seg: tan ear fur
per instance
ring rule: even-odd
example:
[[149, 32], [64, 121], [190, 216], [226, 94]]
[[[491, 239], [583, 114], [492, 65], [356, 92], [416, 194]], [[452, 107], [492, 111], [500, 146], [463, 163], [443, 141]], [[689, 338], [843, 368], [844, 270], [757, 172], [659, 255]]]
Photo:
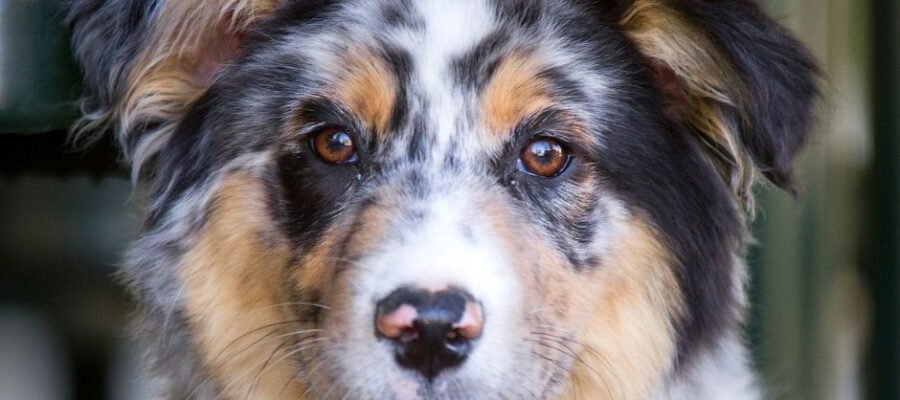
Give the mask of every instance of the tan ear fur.
[[218, 67], [236, 54], [241, 34], [250, 25], [271, 12], [276, 6], [277, 0], [226, 0], [204, 1], [170, 0], [165, 3], [157, 18], [151, 35], [138, 56], [128, 77], [128, 85], [124, 96], [113, 111], [113, 120], [120, 135], [126, 135], [141, 124], [151, 121], [164, 123], [142, 141], [131, 152], [134, 169], [133, 174], [137, 176], [141, 164], [165, 143], [176, 122], [210, 85]]
[[753, 163], [740, 141], [737, 122], [727, 117], [728, 108], [741, 110], [747, 96], [742, 80], [732, 63], [699, 27], [695, 26], [684, 16], [661, 0], [636, 0], [625, 13], [620, 23], [626, 34], [655, 66], [668, 69], [676, 80], [674, 90], [680, 90], [677, 100], [680, 104], [669, 107], [681, 121], [698, 132], [713, 161], [739, 201], [749, 210], [753, 209], [751, 189], [754, 175]]

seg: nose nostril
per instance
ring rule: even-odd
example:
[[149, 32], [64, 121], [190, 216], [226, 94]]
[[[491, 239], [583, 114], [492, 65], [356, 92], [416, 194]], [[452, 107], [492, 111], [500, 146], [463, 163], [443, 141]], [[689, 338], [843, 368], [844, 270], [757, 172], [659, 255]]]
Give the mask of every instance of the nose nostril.
[[419, 338], [419, 330], [413, 327], [409, 327], [404, 329], [403, 329], [397, 340], [402, 343], [409, 343], [414, 341]]
[[448, 344], [456, 346], [463, 345], [474, 340], [462, 332], [460, 328], [450, 329], [446, 334], [446, 341]]

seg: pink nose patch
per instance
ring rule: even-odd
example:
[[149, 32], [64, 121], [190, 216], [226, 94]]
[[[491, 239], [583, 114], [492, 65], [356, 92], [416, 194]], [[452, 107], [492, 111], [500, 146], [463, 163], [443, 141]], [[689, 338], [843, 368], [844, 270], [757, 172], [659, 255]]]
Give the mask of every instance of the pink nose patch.
[[456, 329], [449, 334], [453, 334], [455, 332], [467, 339], [474, 339], [479, 337], [483, 329], [483, 321], [484, 321], [481, 307], [479, 304], [471, 302], [467, 302], [465, 311], [460, 321], [452, 326]]
[[[416, 309], [412, 305], [404, 304], [393, 311], [378, 318], [376, 325], [378, 332], [385, 337], [390, 339], [413, 340], [417, 338], [415, 322], [419, 315]], [[447, 333], [447, 339], [453, 340], [458, 338], [467, 339], [476, 339], [481, 335], [483, 328], [483, 314], [480, 305], [472, 302], [467, 302], [464, 313], [459, 321], [453, 324], [453, 329]]]
[[396, 339], [412, 330], [414, 326], [414, 322], [419, 314], [413, 306], [407, 304], [403, 304], [394, 311], [379, 318], [377, 322], [377, 328], [379, 332], [386, 337], [392, 339]]

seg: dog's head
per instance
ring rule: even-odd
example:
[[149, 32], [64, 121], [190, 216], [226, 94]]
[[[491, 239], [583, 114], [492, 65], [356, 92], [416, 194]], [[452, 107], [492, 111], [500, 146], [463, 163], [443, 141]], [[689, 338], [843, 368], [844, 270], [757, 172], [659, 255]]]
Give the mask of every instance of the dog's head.
[[531, 398], [571, 395], [580, 398], [648, 398], [738, 330], [742, 309], [744, 217], [754, 170], [789, 188], [791, 163], [809, 128], [813, 65], [803, 49], [748, 1], [383, 1], [301, 1], [227, 0], [200, 2], [158, 1], [96, 5], [94, 1], [74, 1], [71, 10], [76, 50], [87, 75], [89, 125], [110, 121], [150, 191], [147, 231], [130, 256], [127, 273], [145, 309], [145, 328], [156, 343], [154, 359], [178, 394], [217, 393], [233, 398]]

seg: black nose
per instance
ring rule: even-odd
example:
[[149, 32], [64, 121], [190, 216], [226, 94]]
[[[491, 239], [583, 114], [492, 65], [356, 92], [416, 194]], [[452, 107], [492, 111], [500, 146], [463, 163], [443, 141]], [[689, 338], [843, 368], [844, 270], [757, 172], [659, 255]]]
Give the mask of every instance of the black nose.
[[472, 349], [474, 342], [481, 334], [484, 324], [483, 312], [480, 305], [467, 292], [457, 289], [450, 289], [437, 292], [429, 292], [408, 287], [404, 287], [396, 290], [378, 303], [375, 317], [376, 333], [379, 337], [389, 340], [394, 344], [395, 358], [400, 366], [418, 371], [429, 380], [433, 380], [442, 371], [462, 364]]

